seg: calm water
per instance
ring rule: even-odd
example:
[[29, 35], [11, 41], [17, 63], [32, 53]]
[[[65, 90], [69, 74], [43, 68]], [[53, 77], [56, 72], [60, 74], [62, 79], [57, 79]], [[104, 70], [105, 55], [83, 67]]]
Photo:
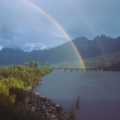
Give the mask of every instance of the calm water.
[[80, 96], [80, 120], [120, 120], [120, 73], [118, 72], [72, 72], [56, 71], [51, 74], [45, 77], [43, 81], [43, 84], [38, 87], [37, 90], [42, 95], [47, 96], [56, 102], [60, 103], [66, 110], [70, 110], [72, 105], [75, 101], [78, 96]]

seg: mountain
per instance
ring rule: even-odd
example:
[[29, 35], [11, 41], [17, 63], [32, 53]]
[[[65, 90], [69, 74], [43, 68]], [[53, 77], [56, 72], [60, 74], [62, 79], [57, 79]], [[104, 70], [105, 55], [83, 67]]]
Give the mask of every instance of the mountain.
[[[72, 64], [80, 62], [79, 61], [79, 59], [77, 57], [76, 52], [71, 44], [71, 41], [60, 46], [54, 48], [43, 50], [35, 50], [31, 52], [26, 52], [20, 49], [14, 48], [3, 48], [0, 52], [0, 65], [19, 64], [26, 63], [34, 60], [39, 61], [43, 63], [58, 64]], [[120, 37], [114, 38], [108, 37], [104, 35], [100, 35], [102, 36], [98, 36], [92, 40], [90, 40], [85, 37], [81, 37], [77, 38], [72, 41], [76, 47], [79, 53], [87, 63], [88, 61], [92, 61], [95, 65], [98, 64], [97, 62], [103, 61], [103, 58], [110, 62], [112, 61], [113, 63], [113, 60], [119, 61], [120, 51], [120, 46], [119, 48], [120, 42]], [[103, 64], [102, 62], [101, 64]], [[112, 60], [111, 59], [112, 57]], [[94, 61], [96, 62], [93, 62]]]
[[18, 64], [29, 63], [27, 62], [36, 61], [40, 61], [41, 63], [58, 64], [66, 64], [71, 63], [71, 64], [79, 62], [79, 59], [77, 57], [75, 52], [72, 47], [70, 43], [63, 45], [55, 48], [43, 50], [35, 50], [31, 52], [27, 52], [20, 49], [7, 48], [3, 48], [0, 52], [0, 65]]
[[119, 48], [120, 42], [120, 37], [114, 38], [108, 37], [104, 35], [100, 35], [102, 36], [98, 36], [92, 40], [88, 40], [88, 39], [84, 37], [78, 38], [73, 41], [76, 46], [78, 50], [85, 59], [98, 57], [99, 56], [103, 56], [111, 54], [118, 52], [120, 52], [120, 46]]

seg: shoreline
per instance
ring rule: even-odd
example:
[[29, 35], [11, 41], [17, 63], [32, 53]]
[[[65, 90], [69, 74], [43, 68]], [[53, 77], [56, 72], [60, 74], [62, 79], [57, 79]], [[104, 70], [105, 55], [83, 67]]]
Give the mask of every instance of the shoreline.
[[[29, 112], [33, 115], [35, 120], [40, 120], [38, 119], [44, 120], [68, 120], [67, 117], [68, 117], [68, 113], [65, 112], [61, 105], [58, 104], [49, 99], [48, 97], [42, 96], [41, 95], [36, 93], [37, 92], [26, 90], [14, 89], [10, 91], [12, 92], [12, 94], [16, 96], [16, 100], [15, 107], [17, 108], [16, 111], [19, 107], [18, 113], [22, 113], [20, 112], [23, 111], [27, 113], [28, 112]], [[35, 119], [36, 117], [37, 119]]]

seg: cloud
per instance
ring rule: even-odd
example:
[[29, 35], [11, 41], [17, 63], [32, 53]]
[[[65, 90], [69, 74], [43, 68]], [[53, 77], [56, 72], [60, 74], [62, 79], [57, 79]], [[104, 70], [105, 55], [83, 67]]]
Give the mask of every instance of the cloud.
[[[47, 11], [50, 15], [54, 16], [65, 29], [72, 37], [82, 36], [93, 37], [97, 35], [98, 34], [104, 33], [110, 35], [116, 36], [119, 35], [120, 27], [120, 17], [118, 11], [120, 11], [120, 7], [119, 6], [120, 2], [117, 0], [84, 0], [62, 0], [58, 1], [54, 0], [53, 1], [47, 0], [32, 0], [37, 6], [41, 7]], [[6, 47], [10, 46], [11, 47], [17, 46], [15, 47], [21, 47], [25, 44], [31, 43], [31, 42], [36, 44], [39, 43], [43, 44], [48, 48], [56, 46], [65, 42], [66, 40], [63, 33], [58, 29], [56, 25], [49, 21], [47, 17], [43, 16], [37, 8], [28, 1], [30, 0], [0, 0], [0, 45]]]
[[59, 21], [64, 27], [68, 33], [74, 37], [79, 36], [84, 36], [93, 37], [97, 35], [102, 33], [114, 36], [118, 36], [120, 33], [119, 34], [120, 28], [120, 16], [118, 11], [120, 11], [120, 1], [118, 0], [33, 0], [37, 5], [41, 6], [45, 9], [53, 16], [57, 19], [59, 20]]
[[4, 47], [0, 45], [0, 52], [3, 48]]
[[[23, 46], [24, 44], [32, 47], [37, 49], [38, 48], [38, 44], [39, 45], [41, 46], [39, 48], [43, 49], [44, 47], [43, 48], [44, 44], [46, 49], [47, 46], [48, 48], [53, 47], [57, 45], [61, 44], [65, 42], [65, 38], [63, 33], [58, 29], [56, 25], [49, 20], [48, 19], [47, 17], [40, 13], [39, 9], [38, 9], [27, 0], [0, 0], [0, 44], [5, 47], [19, 47], [23, 48]], [[58, 39], [58, 35], [60, 38], [62, 39]], [[39, 44], [37, 43], [41, 43]], [[56, 34], [53, 34], [54, 33]]]
[[24, 51], [29, 52], [30, 52], [34, 50], [42, 50], [47, 49], [46, 45], [39, 43], [28, 43], [26, 44], [22, 46], [24, 47], [22, 47]]

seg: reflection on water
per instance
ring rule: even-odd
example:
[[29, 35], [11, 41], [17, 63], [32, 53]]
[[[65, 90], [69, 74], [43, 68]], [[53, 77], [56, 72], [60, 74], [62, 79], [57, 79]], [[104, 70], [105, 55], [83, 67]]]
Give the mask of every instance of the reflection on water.
[[55, 71], [51, 74], [45, 77], [43, 82], [44, 84], [43, 85], [38, 87], [37, 90], [42, 95], [48, 96], [49, 97], [55, 101], [63, 105], [66, 110], [71, 109], [72, 105], [75, 101], [78, 96], [80, 96], [80, 116], [81, 120], [120, 120], [120, 113], [119, 115], [120, 109], [120, 92], [119, 94], [120, 88], [120, 76], [119, 72], [72, 72]]

